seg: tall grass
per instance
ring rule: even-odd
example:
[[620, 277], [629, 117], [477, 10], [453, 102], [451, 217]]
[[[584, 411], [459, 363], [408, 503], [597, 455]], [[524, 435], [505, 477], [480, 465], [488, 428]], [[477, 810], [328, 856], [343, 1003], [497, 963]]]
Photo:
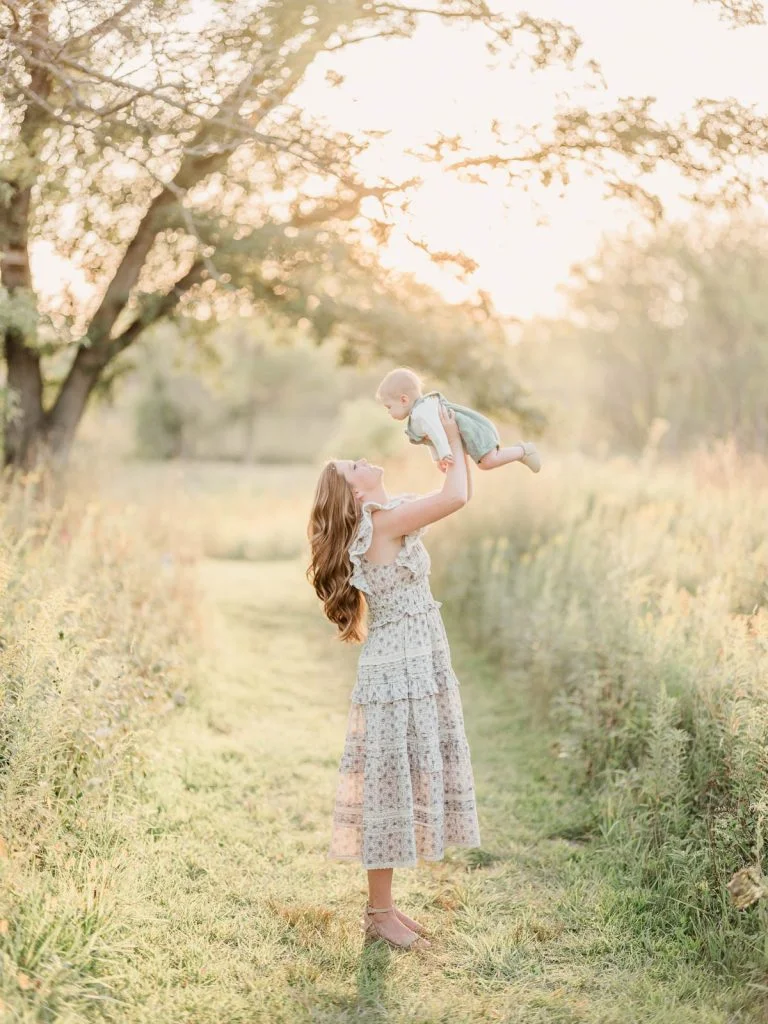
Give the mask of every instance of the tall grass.
[[142, 769], [142, 748], [154, 720], [184, 701], [190, 636], [195, 623], [195, 604], [188, 569], [194, 551], [170, 515], [155, 508], [103, 502], [78, 485], [66, 499], [45, 498], [45, 480], [31, 475], [0, 492], [0, 631], [0, 956], [0, 1012], [25, 1021], [111, 1019], [124, 950], [120, 927], [120, 840], [125, 812], [116, 797], [129, 794]]
[[581, 459], [549, 467], [537, 478], [495, 473], [480, 481], [481, 495], [442, 537], [443, 592], [459, 600], [466, 634], [505, 669], [510, 687], [525, 687], [535, 714], [555, 736], [554, 755], [569, 765], [575, 818], [563, 831], [592, 837], [617, 880], [616, 908], [637, 931], [668, 935], [682, 955], [705, 956], [728, 971], [764, 972], [768, 965], [768, 916], [762, 902], [736, 911], [725, 887], [734, 873], [749, 864], [761, 868], [768, 815], [768, 598], [767, 466], [740, 460], [731, 448], [725, 446], [677, 467], [619, 461], [595, 465]]

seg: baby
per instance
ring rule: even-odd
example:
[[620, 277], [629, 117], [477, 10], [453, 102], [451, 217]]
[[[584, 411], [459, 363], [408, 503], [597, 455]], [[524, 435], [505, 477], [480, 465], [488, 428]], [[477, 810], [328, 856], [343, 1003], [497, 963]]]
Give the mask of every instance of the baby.
[[520, 442], [508, 447], [502, 447], [497, 429], [489, 419], [474, 410], [448, 401], [438, 392], [423, 393], [421, 380], [412, 370], [398, 367], [387, 374], [378, 387], [376, 397], [385, 407], [394, 420], [407, 420], [405, 432], [412, 444], [428, 444], [434, 459], [443, 472], [453, 460], [450, 446], [439, 415], [440, 402], [453, 411], [465, 450], [481, 469], [490, 470], [518, 460], [536, 473], [541, 469], [541, 461], [535, 445], [530, 442]]

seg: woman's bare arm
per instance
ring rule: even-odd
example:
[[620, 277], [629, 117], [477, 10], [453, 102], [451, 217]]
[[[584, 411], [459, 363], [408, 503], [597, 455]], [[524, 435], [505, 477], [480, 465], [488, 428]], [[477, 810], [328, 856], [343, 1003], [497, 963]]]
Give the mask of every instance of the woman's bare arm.
[[464, 458], [467, 475], [467, 502], [472, 498], [473, 490], [472, 475], [470, 469], [470, 458], [465, 449], [464, 451]]
[[451, 447], [454, 461], [447, 467], [444, 484], [441, 490], [398, 506], [394, 509], [374, 512], [377, 532], [396, 538], [437, 521], [457, 511], [465, 505], [468, 497], [468, 471], [464, 456], [464, 451], [453, 411], [441, 409], [441, 416]]

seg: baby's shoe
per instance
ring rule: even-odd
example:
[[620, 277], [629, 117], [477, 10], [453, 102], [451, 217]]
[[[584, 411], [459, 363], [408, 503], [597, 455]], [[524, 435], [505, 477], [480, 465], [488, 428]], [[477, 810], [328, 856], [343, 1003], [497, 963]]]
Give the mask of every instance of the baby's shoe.
[[541, 460], [535, 444], [531, 442], [525, 442], [519, 441], [518, 444], [523, 448], [524, 456], [520, 461], [530, 469], [533, 473], [538, 473], [541, 468]]

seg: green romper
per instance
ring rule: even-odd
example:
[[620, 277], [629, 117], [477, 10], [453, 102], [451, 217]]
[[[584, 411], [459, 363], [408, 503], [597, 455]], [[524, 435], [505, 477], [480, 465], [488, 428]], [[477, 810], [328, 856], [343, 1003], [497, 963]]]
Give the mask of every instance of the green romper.
[[494, 424], [486, 417], [475, 410], [449, 401], [440, 392], [434, 391], [424, 395], [415, 402], [407, 422], [405, 432], [412, 444], [431, 444], [429, 437], [418, 434], [411, 426], [411, 418], [416, 407], [427, 398], [437, 396], [442, 404], [454, 411], [457, 424], [464, 447], [471, 458], [478, 463], [483, 456], [500, 447], [500, 437]]

